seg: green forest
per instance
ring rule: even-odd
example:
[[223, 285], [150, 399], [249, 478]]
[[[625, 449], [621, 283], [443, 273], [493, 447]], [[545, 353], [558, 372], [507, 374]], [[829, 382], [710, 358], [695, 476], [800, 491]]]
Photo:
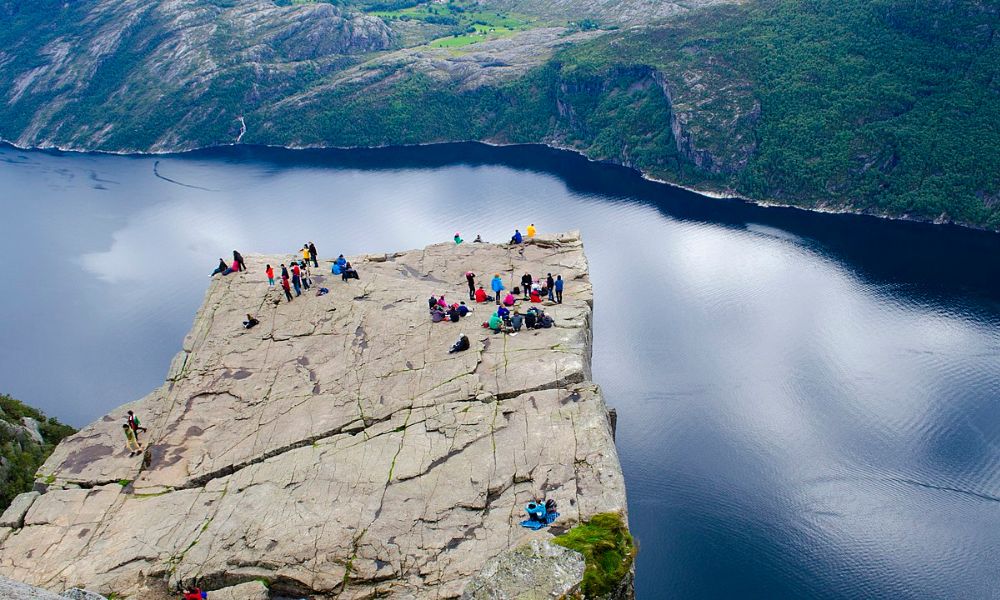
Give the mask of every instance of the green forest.
[[[42, 413], [5, 394], [0, 394], [0, 421], [5, 422], [0, 424], [0, 511], [6, 508], [16, 495], [32, 490], [35, 474], [60, 441], [77, 431], [71, 427], [63, 424], [54, 418], [48, 418]], [[45, 443], [40, 444], [20, 429], [23, 416], [38, 421], [38, 430]]]

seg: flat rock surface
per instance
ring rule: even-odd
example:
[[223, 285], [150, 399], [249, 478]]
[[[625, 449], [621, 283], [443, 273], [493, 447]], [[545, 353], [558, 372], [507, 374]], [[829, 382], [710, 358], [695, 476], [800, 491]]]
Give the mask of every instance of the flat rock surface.
[[[246, 255], [250, 272], [214, 279], [164, 386], [142, 399], [114, 411], [63, 442], [39, 472], [47, 491], [31, 503], [21, 527], [0, 543], [0, 574], [57, 591], [76, 586], [127, 597], [156, 598], [179, 585], [199, 581], [209, 590], [262, 579], [279, 593], [331, 597], [456, 597], [490, 559], [536, 535], [519, 526], [526, 501], [549, 496], [558, 502], [563, 527], [597, 513], [626, 510], [625, 489], [603, 399], [590, 377], [592, 295], [582, 242], [575, 233], [514, 247], [488, 244], [442, 244], [407, 252], [351, 258], [362, 279], [346, 283], [331, 275], [329, 260], [314, 270], [314, 288], [289, 303], [265, 282], [263, 264], [289, 263], [290, 257]], [[495, 305], [480, 305], [459, 323], [431, 323], [426, 300], [432, 293], [469, 302], [464, 272], [474, 271], [485, 286], [496, 272], [510, 289], [525, 271], [537, 277], [561, 274], [566, 282], [565, 303], [544, 307], [556, 326], [505, 337], [480, 327]], [[129, 407], [142, 418], [147, 456], [129, 457], [120, 425]], [[461, 332], [470, 337], [471, 350], [451, 355], [447, 350]], [[240, 326], [247, 313], [255, 313], [261, 324], [248, 331]], [[317, 287], [329, 287], [330, 294], [315, 296]]]

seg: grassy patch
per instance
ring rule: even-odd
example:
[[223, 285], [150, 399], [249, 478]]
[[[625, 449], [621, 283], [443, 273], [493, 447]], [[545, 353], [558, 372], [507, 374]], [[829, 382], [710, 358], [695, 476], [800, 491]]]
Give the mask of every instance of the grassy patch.
[[586, 563], [583, 585], [583, 592], [586, 597], [598, 597], [610, 593], [629, 572], [637, 550], [621, 514], [615, 513], [600, 513], [553, 540], [557, 544], [579, 552], [584, 556]]
[[418, 21], [429, 24], [449, 26], [451, 30], [450, 35], [433, 40], [429, 46], [441, 48], [452, 48], [465, 46], [487, 40], [505, 37], [534, 26], [534, 19], [520, 15], [499, 11], [479, 10], [478, 3], [465, 0], [452, 0], [446, 3], [427, 2], [392, 10], [376, 9], [367, 12], [380, 17], [387, 22], [398, 21]]

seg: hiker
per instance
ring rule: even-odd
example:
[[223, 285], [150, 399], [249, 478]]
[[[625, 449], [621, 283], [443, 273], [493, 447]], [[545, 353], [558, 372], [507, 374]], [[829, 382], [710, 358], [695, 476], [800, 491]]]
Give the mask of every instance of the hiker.
[[447, 313], [449, 320], [453, 322], [457, 322], [460, 320], [461, 316], [457, 305], [453, 305], [453, 306], [449, 308]]
[[347, 265], [347, 261], [343, 254], [340, 254], [335, 262], [341, 269], [341, 270]]
[[313, 264], [313, 268], [318, 268], [318, 254], [314, 243], [310, 241], [308, 247]]
[[470, 271], [465, 273], [469, 289], [469, 294], [470, 300], [475, 300], [475, 274]]
[[437, 303], [440, 307], [447, 309], [448, 305], [445, 299], [444, 295], [441, 295], [438, 300]]
[[524, 273], [521, 278], [521, 286], [523, 289], [524, 297], [525, 301], [529, 299], [530, 290], [533, 280], [531, 275], [527, 273]]
[[528, 226], [528, 227], [526, 231], [528, 239], [533, 238], [534, 238], [536, 233], [536, 229], [534, 224], [533, 223]]
[[501, 303], [501, 299], [500, 292], [505, 289], [499, 274], [497, 272], [491, 282], [491, 287], [494, 293], [497, 305]]
[[464, 240], [460, 237], [460, 233], [456, 232], [453, 239], [454, 239], [455, 244], [457, 245], [461, 244]]
[[508, 307], [512, 307], [515, 303], [515, 297], [512, 293], [508, 293], [503, 300], [503, 305]]
[[259, 324], [259, 320], [258, 320], [248, 313], [247, 316], [247, 320], [243, 321], [243, 325], [245, 329], [250, 329]]
[[521, 233], [516, 229], [514, 234], [511, 239], [511, 244], [521, 244], [523, 240], [523, 237]]
[[488, 322], [488, 327], [495, 333], [500, 333], [502, 329], [502, 321], [501, 317], [494, 313], [490, 318]]
[[432, 322], [437, 323], [443, 321], [445, 317], [445, 313], [443, 309], [439, 306], [436, 305], [430, 310], [430, 314]]
[[497, 309], [496, 313], [501, 319], [505, 319], [510, 315], [510, 311], [506, 307], [501, 305]]
[[269, 287], [274, 287], [275, 284], [274, 279], [274, 271], [272, 267], [267, 263], [265, 271], [269, 283]]
[[448, 352], [450, 353], [454, 353], [462, 351], [469, 349], [470, 345], [469, 338], [465, 334], [461, 334], [455, 343]]
[[281, 280], [281, 285], [288, 302], [291, 302], [293, 298], [290, 291], [289, 279], [286, 273]]
[[537, 321], [537, 312], [533, 309], [529, 309], [524, 316], [524, 324], [527, 329], [531, 329], [535, 328]]
[[549, 301], [555, 301], [554, 292], [554, 280], [551, 273], [548, 273], [546, 280], [547, 297]]
[[235, 249], [233, 252], [234, 264], [236, 265], [233, 270], [244, 271], [248, 270], [245, 264], [243, 256], [237, 251]]
[[488, 300], [488, 296], [481, 284], [475, 292], [474, 300], [478, 303], [484, 303]]
[[516, 308], [510, 318], [512, 327], [515, 332], [519, 332], [521, 329], [525, 318], [521, 315]]
[[144, 427], [142, 427], [139, 419], [131, 409], [127, 412], [126, 423], [132, 430], [137, 442], [138, 440], [138, 435], [139, 431], [145, 432], [148, 430]]
[[346, 282], [351, 278], [360, 280], [359, 274], [352, 266], [350, 262], [346, 262], [345, 266], [343, 267], [342, 278], [343, 281]]
[[564, 281], [560, 275], [558, 275], [554, 283], [555, 290], [556, 296], [556, 300], [558, 304], [562, 304], [563, 300], [563, 295]]
[[428, 299], [428, 302], [429, 310], [434, 310], [434, 308], [438, 305], [438, 301], [436, 297], [432, 294]]
[[230, 269], [226, 264], [224, 260], [220, 257], [218, 267], [210, 274], [210, 277], [214, 277], [214, 275], [219, 274], [223, 274], [223, 275], [227, 274], [226, 271]]
[[459, 314], [464, 317], [472, 310], [466, 305], [464, 301], [461, 301], [458, 307]]
[[281, 270], [281, 276], [284, 280], [285, 279], [289, 278], [289, 273], [287, 268], [285, 264], [282, 263], [280, 266]]
[[538, 303], [542, 302], [541, 294], [540, 293], [540, 289], [536, 287], [533, 287], [530, 294], [530, 301], [533, 303]]
[[480, 235], [478, 234], [477, 233], [475, 240], [474, 238], [474, 243], [483, 243], [483, 241]]
[[207, 599], [207, 593], [202, 591], [199, 587], [194, 587], [192, 588], [186, 588], [182, 591], [183, 595], [183, 600], [200, 600]]
[[301, 283], [300, 270], [298, 264], [293, 262], [291, 270], [292, 274], [292, 284], [295, 289], [296, 297], [301, 296]]
[[302, 284], [304, 289], [308, 290], [311, 286], [311, 274], [309, 270], [308, 263], [304, 261], [300, 261], [299, 265], [300, 267], [300, 276]]
[[310, 252], [308, 248], [308, 244], [304, 244], [300, 251], [301, 254], [304, 261], [308, 263], [310, 260]]
[[136, 437], [135, 433], [128, 423], [122, 425], [126, 439], [126, 447], [130, 452], [129, 456], [132, 457], [142, 452], [142, 447]]

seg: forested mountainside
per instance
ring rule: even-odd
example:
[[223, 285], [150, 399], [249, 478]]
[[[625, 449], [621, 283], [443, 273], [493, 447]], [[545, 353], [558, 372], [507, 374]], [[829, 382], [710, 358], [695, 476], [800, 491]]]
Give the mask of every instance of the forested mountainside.
[[7, 508], [16, 495], [32, 490], [36, 472], [48, 457], [59, 442], [76, 431], [72, 427], [62, 424], [54, 418], [47, 418], [39, 411], [23, 404], [7, 395], [0, 394], [0, 512]]
[[296, 146], [364, 146], [473, 140], [501, 143], [544, 143], [576, 149], [593, 158], [625, 164], [659, 178], [702, 189], [737, 193], [757, 200], [964, 224], [1000, 230], [1000, 52], [996, 33], [1000, 4], [983, 0], [750, 0], [746, 2], [622, 0], [333, 0], [0, 0], [0, 81], [0, 137], [20, 145], [116, 151], [168, 151], [239, 142]]

